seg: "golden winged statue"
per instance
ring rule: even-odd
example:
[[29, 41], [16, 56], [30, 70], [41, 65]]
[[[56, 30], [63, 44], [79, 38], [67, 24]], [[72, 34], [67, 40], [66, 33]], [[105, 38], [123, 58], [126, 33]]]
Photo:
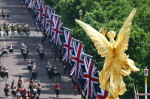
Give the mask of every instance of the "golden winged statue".
[[102, 70], [99, 74], [100, 87], [109, 91], [109, 95], [108, 95], [107, 99], [119, 99], [118, 95], [123, 95], [126, 90], [126, 86], [123, 80], [123, 76], [127, 76], [130, 75], [131, 71], [139, 71], [139, 70], [135, 65], [134, 61], [128, 58], [128, 56], [124, 53], [128, 48], [129, 37], [131, 29], [131, 25], [134, 14], [135, 16], [136, 11], [134, 8], [126, 20], [119, 33], [117, 37], [116, 41], [114, 40], [116, 33], [113, 31], [109, 31], [107, 34], [109, 41], [108, 41], [106, 37], [96, 30], [87, 24], [79, 20], [75, 19], [76, 22], [82, 27], [93, 42], [97, 50], [99, 55], [101, 55], [101, 57], [105, 57], [104, 65]]

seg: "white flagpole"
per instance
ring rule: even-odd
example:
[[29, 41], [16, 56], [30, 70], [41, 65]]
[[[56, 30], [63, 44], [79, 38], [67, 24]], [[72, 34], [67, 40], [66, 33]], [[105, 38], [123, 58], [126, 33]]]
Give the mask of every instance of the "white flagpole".
[[64, 27], [63, 28], [67, 30], [73, 31], [74, 30]]
[[136, 89], [134, 84], [134, 89], [135, 97], [134, 95], [135, 99], [137, 99], [137, 94]]
[[50, 9], [54, 9], [53, 8], [49, 6]]
[[61, 16], [56, 14], [52, 13], [53, 15], [61, 18]]
[[74, 38], [72, 38], [72, 40], [82, 43], [83, 43], [83, 42]]
[[72, 42], [73, 40], [78, 42], [81, 43], [82, 43], [83, 49], [83, 53], [84, 51], [84, 46], [83, 42], [74, 38], [72, 38]]
[[87, 56], [93, 58], [93, 56], [83, 53], [84, 56]]
[[[136, 93], [138, 94], [138, 87], [136, 85], [137, 91]], [[139, 95], [137, 95], [137, 99], [139, 99]]]

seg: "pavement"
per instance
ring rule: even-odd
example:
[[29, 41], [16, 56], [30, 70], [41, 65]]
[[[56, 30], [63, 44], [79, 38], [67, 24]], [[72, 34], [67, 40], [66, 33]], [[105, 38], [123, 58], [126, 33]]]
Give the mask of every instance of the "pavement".
[[[2, 46], [12, 44], [14, 47], [14, 51], [13, 56], [11, 55], [4, 57], [3, 57], [1, 61], [8, 67], [9, 74], [9, 78], [6, 80], [7, 79], [1, 79], [0, 77], [0, 99], [5, 99], [4, 90], [3, 91], [5, 84], [7, 80], [9, 84], [10, 85], [13, 80], [13, 78], [16, 84], [20, 75], [24, 81], [25, 80], [27, 81], [23, 82], [26, 86], [27, 88], [29, 84], [29, 80], [31, 76], [31, 74], [27, 69], [27, 63], [29, 58], [36, 62], [38, 67], [39, 68], [37, 82], [38, 80], [40, 81], [42, 86], [41, 91], [40, 99], [57, 99], [54, 91], [54, 87], [57, 82], [60, 84], [60, 94], [58, 99], [80, 99], [80, 94], [78, 94], [75, 96], [74, 97], [73, 90], [73, 85], [70, 78], [66, 75], [63, 74], [63, 67], [62, 63], [60, 63], [58, 59], [55, 62], [54, 58], [54, 54], [50, 45], [49, 47], [48, 41], [45, 41], [44, 45], [44, 49], [45, 53], [44, 60], [40, 60], [40, 59], [36, 50], [37, 45], [41, 43], [41, 39], [42, 35], [41, 32], [36, 32], [35, 27], [35, 23], [32, 18], [32, 17], [25, 6], [23, 7], [21, 7], [20, 2], [20, 0], [0, 0], [0, 13], [2, 9], [3, 9], [5, 13], [9, 13], [10, 16], [9, 19], [4, 19], [6, 20], [0, 18], [0, 25], [2, 25], [5, 21], [7, 25], [9, 23], [20, 24], [29, 24], [30, 30], [31, 30], [30, 37], [25, 37], [27, 36], [21, 37], [19, 35], [16, 37], [7, 37], [5, 33], [4, 36], [5, 37], [0, 37], [0, 46]], [[53, 65], [57, 67], [61, 75], [62, 78], [63, 79], [54, 81], [55, 80], [49, 80], [45, 68], [46, 68], [47, 62], [49, 60], [51, 61]], [[28, 55], [26, 62], [23, 58], [20, 52], [20, 47], [22, 42], [23, 42], [28, 46], [29, 50], [29, 57]], [[7, 99], [14, 99], [9, 91], [9, 95]]]

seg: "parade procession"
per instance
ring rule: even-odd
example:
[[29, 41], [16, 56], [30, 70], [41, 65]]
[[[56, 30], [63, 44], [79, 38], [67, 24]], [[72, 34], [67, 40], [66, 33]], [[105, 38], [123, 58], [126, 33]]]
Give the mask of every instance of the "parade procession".
[[150, 99], [150, 88], [148, 85], [150, 84], [150, 80], [148, 76], [149, 72], [150, 54], [150, 15], [149, 0], [130, 0], [132, 1], [124, 0], [0, 0], [0, 99]]

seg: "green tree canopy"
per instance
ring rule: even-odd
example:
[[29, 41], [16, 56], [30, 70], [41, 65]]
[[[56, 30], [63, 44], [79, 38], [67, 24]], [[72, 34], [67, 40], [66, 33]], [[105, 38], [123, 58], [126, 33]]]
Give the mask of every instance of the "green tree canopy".
[[[137, 12], [134, 17], [133, 20], [128, 49], [125, 54], [129, 55], [129, 57], [135, 61], [136, 66], [140, 68], [140, 72], [133, 73], [132, 72], [130, 76], [124, 78], [124, 80], [127, 86], [128, 91], [122, 96], [121, 95], [120, 99], [127, 99], [126, 97], [130, 97], [128, 99], [132, 99], [134, 95], [133, 86], [133, 84], [137, 85], [138, 87], [139, 92], [144, 92], [144, 82], [143, 69], [147, 66], [149, 70], [150, 68], [149, 64], [150, 62], [150, 38], [149, 40], [150, 34], [150, 12], [150, 0], [45, 0], [45, 3], [49, 4], [52, 7], [56, 10], [57, 14], [61, 15], [65, 27], [71, 28], [73, 29], [72, 36], [73, 37], [82, 41], [83, 41], [84, 47], [84, 52], [90, 55], [94, 56], [98, 69], [101, 70], [103, 65], [104, 64], [99, 62], [103, 62], [104, 58], [101, 58], [97, 53], [97, 51], [90, 39], [79, 25], [75, 23], [75, 19], [79, 19], [79, 10], [82, 9], [83, 11], [82, 21], [86, 23], [91, 25], [94, 28], [99, 31], [101, 27], [104, 27], [108, 31], [113, 30], [117, 32], [115, 33], [119, 33], [119, 31], [123, 25], [123, 24], [133, 8], [136, 8]], [[150, 91], [150, 89], [148, 86], [148, 91]], [[150, 84], [150, 81], [148, 81], [148, 84]]]

